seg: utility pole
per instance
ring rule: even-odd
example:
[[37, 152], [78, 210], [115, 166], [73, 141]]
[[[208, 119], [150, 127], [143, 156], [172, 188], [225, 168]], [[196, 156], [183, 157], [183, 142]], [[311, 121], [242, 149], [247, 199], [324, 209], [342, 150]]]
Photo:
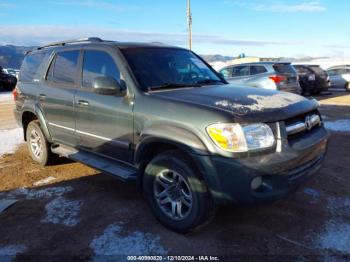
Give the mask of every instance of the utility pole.
[[192, 47], [192, 20], [191, 5], [191, 1], [189, 0], [187, 2], [187, 19], [188, 25], [189, 41], [189, 48], [191, 51]]

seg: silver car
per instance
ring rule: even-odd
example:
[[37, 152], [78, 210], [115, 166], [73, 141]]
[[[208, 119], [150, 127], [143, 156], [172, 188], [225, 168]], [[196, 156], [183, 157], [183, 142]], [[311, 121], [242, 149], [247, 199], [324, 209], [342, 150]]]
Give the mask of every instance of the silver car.
[[345, 88], [346, 91], [350, 92], [350, 65], [347, 65], [343, 66], [338, 66], [332, 67], [327, 70], [329, 77], [330, 77], [331, 87], [338, 88]]
[[219, 71], [225, 78], [229, 82], [235, 84], [251, 86], [261, 88], [285, 91], [300, 94], [301, 90], [298, 79], [297, 73], [293, 66], [289, 63], [275, 62], [256, 62], [254, 63], [238, 64], [225, 67]]

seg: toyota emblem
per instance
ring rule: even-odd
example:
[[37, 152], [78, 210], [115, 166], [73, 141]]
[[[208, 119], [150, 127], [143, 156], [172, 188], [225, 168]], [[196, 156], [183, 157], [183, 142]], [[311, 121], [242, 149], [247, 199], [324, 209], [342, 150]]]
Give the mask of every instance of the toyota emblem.
[[313, 126], [311, 116], [306, 116], [305, 121], [305, 127], [307, 130], [311, 130]]

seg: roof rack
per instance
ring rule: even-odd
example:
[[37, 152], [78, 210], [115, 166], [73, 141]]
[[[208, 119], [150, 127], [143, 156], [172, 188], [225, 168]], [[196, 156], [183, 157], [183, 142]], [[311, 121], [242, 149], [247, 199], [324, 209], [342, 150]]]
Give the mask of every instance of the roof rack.
[[50, 43], [46, 45], [38, 47], [37, 50], [39, 50], [50, 47], [57, 46], [65, 46], [67, 44], [71, 44], [87, 42], [104, 42], [103, 40], [97, 37], [90, 37], [88, 38], [84, 38], [72, 40], [68, 40], [59, 42]]

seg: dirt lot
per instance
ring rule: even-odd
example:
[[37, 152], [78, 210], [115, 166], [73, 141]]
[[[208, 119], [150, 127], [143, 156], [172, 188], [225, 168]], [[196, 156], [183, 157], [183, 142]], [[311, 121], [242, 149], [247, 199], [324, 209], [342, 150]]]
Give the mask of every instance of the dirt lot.
[[[158, 223], [135, 186], [131, 184], [125, 184], [109, 176], [100, 173], [81, 164], [62, 159], [56, 165], [43, 168], [32, 162], [28, 155], [26, 145], [20, 145], [15, 154], [0, 156], [0, 199], [15, 199], [19, 201], [0, 215], [0, 260], [14, 258], [18, 260], [51, 260], [78, 259], [85, 260], [96, 259], [126, 260], [126, 255], [204, 255], [219, 256], [221, 260], [256, 259], [262, 260], [271, 259], [282, 261], [296, 260], [301, 261], [310, 258], [322, 261], [335, 259], [345, 261], [350, 258], [350, 136], [350, 95], [339, 92], [318, 97], [326, 123], [332, 134], [324, 167], [312, 178], [286, 199], [270, 204], [248, 208], [233, 206], [220, 208], [216, 217], [210, 225], [198, 232], [188, 235], [180, 235], [167, 230]], [[14, 129], [10, 102], [0, 101], [0, 129]], [[5, 132], [0, 133], [0, 139], [5, 136]]]

